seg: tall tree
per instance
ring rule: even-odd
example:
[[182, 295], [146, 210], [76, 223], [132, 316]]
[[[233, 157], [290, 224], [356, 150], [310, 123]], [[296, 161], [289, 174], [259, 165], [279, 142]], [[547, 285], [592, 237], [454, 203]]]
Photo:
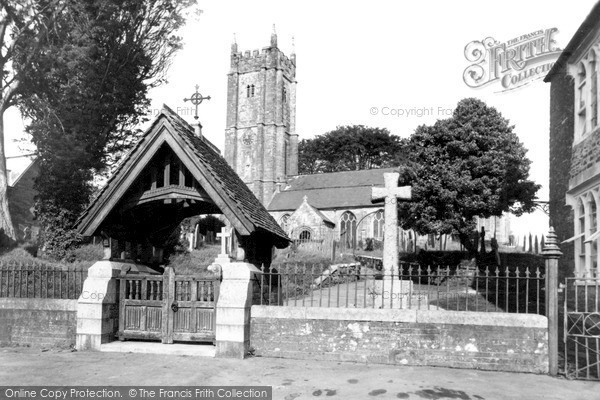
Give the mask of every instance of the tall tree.
[[367, 169], [388, 167], [398, 165], [399, 154], [402, 150], [399, 137], [391, 134], [387, 129], [367, 127], [359, 125], [339, 126], [334, 130], [311, 139], [304, 139], [299, 144], [299, 173], [304, 174]]
[[451, 118], [437, 121], [433, 126], [420, 126], [405, 144], [409, 163], [403, 168], [405, 181], [413, 186], [413, 202], [400, 204], [404, 227], [413, 229], [422, 234], [458, 234], [460, 241], [472, 255], [477, 251], [470, 237], [476, 226], [475, 217], [501, 216], [503, 212], [510, 211], [518, 215], [533, 210], [536, 191], [541, 187], [529, 179], [529, 169], [531, 161], [526, 157], [526, 150], [510, 124], [497, 110], [474, 98], [460, 100]]
[[39, 194], [36, 210], [42, 223], [43, 251], [56, 257], [63, 257], [67, 247], [78, 239], [72, 228], [78, 216], [88, 202], [93, 189], [92, 177], [103, 170], [120, 154], [131, 146], [135, 125], [142, 119], [149, 102], [146, 96], [148, 89], [161, 83], [172, 56], [181, 46], [181, 38], [174, 34], [184, 22], [184, 13], [196, 0], [165, 0], [62, 0], [64, 8], [60, 15], [54, 17], [54, 29], [48, 31], [37, 43], [37, 50], [32, 48], [29, 41], [24, 41], [16, 50], [14, 68], [18, 73], [29, 70], [21, 79], [21, 89], [18, 100], [21, 112], [32, 121], [27, 127], [39, 154], [41, 172], [35, 184]]
[[54, 17], [62, 12], [64, 5], [59, 1], [46, 1], [24, 0], [18, 1], [0, 0], [0, 71], [2, 75], [0, 85], [0, 234], [3, 234], [2, 241], [7, 238], [12, 241], [16, 238], [14, 229], [9, 211], [7, 193], [7, 178], [4, 129], [4, 114], [7, 109], [14, 105], [21, 88], [22, 78], [29, 74], [31, 70], [28, 65], [28, 57], [23, 58], [23, 67], [17, 71], [14, 67], [14, 59], [17, 49], [26, 43], [31, 50], [31, 55], [38, 51], [39, 43], [49, 30], [54, 29]]

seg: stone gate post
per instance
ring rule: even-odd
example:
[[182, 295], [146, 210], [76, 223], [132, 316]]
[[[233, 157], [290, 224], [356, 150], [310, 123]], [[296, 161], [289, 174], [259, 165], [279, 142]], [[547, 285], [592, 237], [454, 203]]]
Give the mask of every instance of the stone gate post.
[[120, 264], [104, 260], [95, 263], [88, 271], [88, 276], [84, 283], [81, 295], [78, 300], [77, 309], [76, 350], [100, 350], [100, 344], [112, 341], [118, 328], [117, 282], [116, 278], [120, 272]]
[[216, 311], [216, 357], [242, 359], [247, 355], [250, 345], [250, 312], [253, 295], [253, 280], [255, 275], [262, 272], [252, 264], [241, 262], [231, 262], [221, 263], [218, 257], [215, 261], [221, 266], [222, 277]]
[[545, 296], [546, 314], [548, 321], [548, 346], [549, 368], [549, 374], [555, 376], [558, 374], [558, 284], [558, 260], [562, 255], [558, 243], [557, 237], [553, 227], [550, 227], [542, 253], [545, 260]]

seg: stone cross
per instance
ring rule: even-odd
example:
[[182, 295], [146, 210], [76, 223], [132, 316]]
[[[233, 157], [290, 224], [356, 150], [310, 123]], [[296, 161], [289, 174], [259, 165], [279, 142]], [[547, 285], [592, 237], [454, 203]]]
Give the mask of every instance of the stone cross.
[[411, 186], [398, 187], [399, 173], [384, 173], [384, 179], [385, 187], [372, 187], [372, 201], [384, 201], [384, 217], [385, 223], [383, 253], [383, 259], [384, 277], [390, 277], [398, 267], [398, 258], [399, 254], [398, 243], [398, 220], [397, 205], [398, 199], [407, 200], [411, 200]]
[[224, 258], [229, 256], [229, 252], [230, 242], [232, 235], [232, 228], [230, 227], [222, 227], [221, 232], [216, 234], [217, 238], [221, 238], [221, 253], [217, 256], [220, 258]]

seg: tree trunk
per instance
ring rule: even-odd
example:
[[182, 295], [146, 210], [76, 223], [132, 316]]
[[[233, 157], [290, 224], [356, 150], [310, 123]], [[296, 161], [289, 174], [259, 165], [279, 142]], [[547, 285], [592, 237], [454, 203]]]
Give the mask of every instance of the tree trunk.
[[5, 242], [10, 242], [16, 240], [16, 237], [9, 209], [7, 188], [8, 190], [8, 181], [6, 163], [6, 159], [4, 141], [4, 131], [3, 110], [0, 115], [0, 230], [5, 236], [0, 237], [0, 245], [9, 245]]

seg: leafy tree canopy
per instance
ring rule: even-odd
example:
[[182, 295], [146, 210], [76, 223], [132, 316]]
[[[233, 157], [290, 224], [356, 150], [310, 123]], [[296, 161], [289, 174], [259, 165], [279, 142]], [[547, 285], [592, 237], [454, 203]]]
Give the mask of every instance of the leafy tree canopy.
[[402, 149], [400, 138], [391, 134], [386, 128], [374, 128], [361, 125], [341, 126], [332, 131], [311, 139], [304, 139], [299, 144], [299, 174], [307, 174], [389, 167], [398, 165], [399, 155]]
[[59, 257], [63, 256], [66, 247], [77, 239], [72, 229], [73, 224], [88, 202], [93, 189], [92, 180], [93, 175], [104, 170], [132, 145], [135, 139], [134, 126], [142, 120], [148, 105], [147, 89], [164, 82], [164, 73], [174, 52], [181, 47], [181, 38], [174, 34], [184, 22], [184, 12], [195, 0], [61, 0], [62, 11], [57, 15], [54, 8], [40, 8], [39, 18], [53, 21], [53, 28], [40, 37], [34, 31], [26, 31], [21, 35], [31, 35], [31, 40], [20, 40], [14, 58], [14, 68], [20, 75], [19, 110], [31, 121], [27, 127], [39, 154], [41, 171], [36, 183], [38, 194], [37, 212], [43, 225], [44, 251]]
[[403, 167], [405, 184], [412, 184], [413, 202], [400, 204], [403, 227], [415, 229], [419, 234], [458, 234], [465, 248], [471, 252], [476, 251], [472, 247], [469, 237], [475, 228], [475, 217], [499, 216], [507, 210], [519, 215], [533, 210], [535, 195], [540, 186], [529, 179], [529, 169], [531, 162], [526, 156], [527, 151], [513, 131], [514, 127], [497, 110], [474, 98], [460, 100], [451, 118], [437, 121], [433, 126], [419, 126], [414, 133], [406, 142], [407, 165]]

